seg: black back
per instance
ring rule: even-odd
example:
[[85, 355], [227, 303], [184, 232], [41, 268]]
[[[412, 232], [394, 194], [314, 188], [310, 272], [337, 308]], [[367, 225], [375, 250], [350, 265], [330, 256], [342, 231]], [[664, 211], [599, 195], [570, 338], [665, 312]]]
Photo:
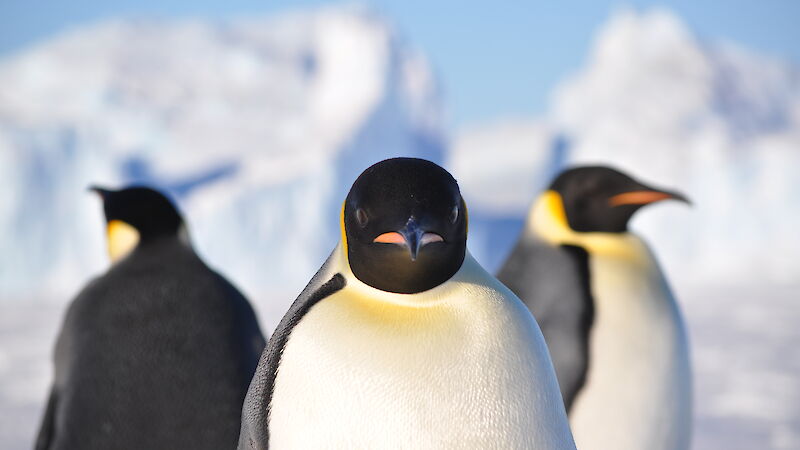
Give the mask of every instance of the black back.
[[153, 240], [146, 246], [140, 246], [106, 273], [89, 284], [70, 305], [56, 345], [55, 358], [55, 379], [36, 449], [232, 449], [237, 440], [241, 408], [248, 385], [265, 342], [250, 304], [229, 282], [206, 266], [186, 244], [172, 236]]
[[569, 412], [576, 396], [585, 383], [590, 360], [589, 349], [589, 335], [594, 317], [594, 305], [590, 289], [588, 254], [583, 248], [571, 246], [552, 246], [523, 235], [498, 273], [497, 278], [517, 295], [533, 314], [545, 338], [555, 369], [567, 412]]

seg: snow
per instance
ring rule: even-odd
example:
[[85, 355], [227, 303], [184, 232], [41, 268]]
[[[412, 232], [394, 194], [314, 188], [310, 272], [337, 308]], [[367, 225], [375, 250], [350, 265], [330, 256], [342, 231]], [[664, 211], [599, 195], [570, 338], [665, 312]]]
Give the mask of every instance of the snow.
[[800, 305], [797, 301], [798, 286], [750, 286], [741, 287], [686, 287], [678, 292], [688, 320], [695, 376], [695, 429], [694, 449], [793, 449], [800, 447], [800, 349], [796, 346], [800, 339], [800, 329], [796, 326], [800, 318]]
[[0, 443], [5, 450], [19, 450], [32, 448], [49, 391], [52, 374], [52, 351], [65, 305], [61, 303], [34, 301], [17, 301], [0, 303], [0, 386]]
[[[752, 286], [733, 288], [726, 286], [686, 286], [677, 292], [689, 324], [695, 379], [695, 413], [694, 450], [796, 449], [800, 444], [800, 384], [797, 377], [800, 372], [800, 349], [796, 346], [800, 339], [800, 308], [796, 294], [800, 285], [782, 287]], [[57, 303], [15, 301], [0, 303], [0, 395], [0, 442], [6, 450], [20, 450], [30, 448], [38, 427], [51, 376], [50, 355], [64, 305]], [[259, 308], [261, 324], [270, 323], [280, 317], [280, 311]]]

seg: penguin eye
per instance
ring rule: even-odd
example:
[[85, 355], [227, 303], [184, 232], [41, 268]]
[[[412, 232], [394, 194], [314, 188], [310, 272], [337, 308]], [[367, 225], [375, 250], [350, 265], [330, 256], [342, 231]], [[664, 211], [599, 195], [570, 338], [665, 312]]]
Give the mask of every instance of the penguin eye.
[[368, 217], [366, 213], [363, 209], [359, 208], [356, 211], [356, 218], [358, 225], [362, 227], [366, 226], [366, 225], [368, 221]]
[[452, 208], [450, 215], [450, 222], [455, 225], [457, 218], [458, 220], [459, 210], [458, 205], [457, 205]]

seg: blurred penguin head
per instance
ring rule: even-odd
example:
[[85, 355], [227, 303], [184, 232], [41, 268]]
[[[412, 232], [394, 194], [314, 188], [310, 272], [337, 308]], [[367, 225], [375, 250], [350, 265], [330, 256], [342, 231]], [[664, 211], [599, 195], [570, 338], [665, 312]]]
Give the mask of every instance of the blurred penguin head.
[[467, 211], [456, 181], [446, 170], [429, 161], [412, 158], [393, 158], [378, 163], [365, 170], [354, 183], [343, 205], [342, 222], [343, 243], [351, 271], [361, 281], [377, 289], [394, 293], [411, 294], [431, 289], [450, 279], [460, 268], [465, 258], [467, 231]]
[[175, 207], [169, 199], [159, 192], [150, 188], [137, 186], [125, 188], [120, 190], [113, 190], [93, 186], [89, 189], [99, 194], [102, 199], [107, 226], [108, 250], [112, 262], [116, 262], [128, 255], [141, 243], [151, 242], [163, 237], [178, 236], [185, 231], [182, 218]]
[[644, 206], [668, 199], [678, 200], [688, 203], [687, 198], [676, 192], [657, 188], [644, 184], [617, 170], [603, 166], [585, 166], [567, 169], [557, 176], [537, 202], [535, 214], [541, 216], [548, 216], [549, 220], [559, 224], [571, 232], [584, 233], [592, 232], [611, 233], [625, 233], [628, 229], [628, 224], [634, 213]]

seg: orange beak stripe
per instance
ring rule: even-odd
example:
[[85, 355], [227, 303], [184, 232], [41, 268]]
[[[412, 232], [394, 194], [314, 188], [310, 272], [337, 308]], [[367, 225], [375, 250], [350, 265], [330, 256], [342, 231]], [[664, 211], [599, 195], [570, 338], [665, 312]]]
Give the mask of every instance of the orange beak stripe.
[[405, 244], [405, 239], [400, 233], [394, 232], [388, 232], [380, 235], [373, 240], [374, 243]]
[[674, 197], [670, 194], [656, 191], [633, 191], [615, 195], [609, 199], [609, 204], [613, 207], [623, 205], [642, 205], [651, 203], [671, 198]]

